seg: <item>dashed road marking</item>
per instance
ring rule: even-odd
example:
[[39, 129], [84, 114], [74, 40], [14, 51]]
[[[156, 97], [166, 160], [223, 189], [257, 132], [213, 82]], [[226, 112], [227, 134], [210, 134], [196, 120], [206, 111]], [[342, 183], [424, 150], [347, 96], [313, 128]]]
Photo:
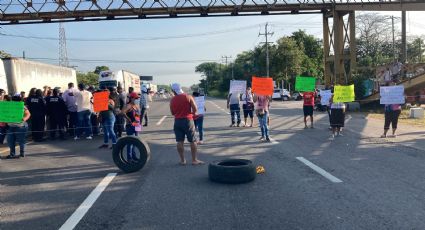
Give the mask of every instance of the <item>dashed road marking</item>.
[[315, 171], [329, 180], [334, 183], [339, 183], [343, 182], [343, 181], [332, 175], [316, 165], [306, 159], [302, 157], [296, 157], [296, 159], [297, 159]]
[[117, 174], [118, 173], [108, 173], [106, 176], [97, 186], [70, 217], [68, 219], [61, 227], [59, 230], [71, 230], [75, 228], [80, 221], [92, 206], [109, 184], [114, 178]]
[[166, 118], [168, 116], [163, 116], [156, 124], [157, 126], [161, 124]]

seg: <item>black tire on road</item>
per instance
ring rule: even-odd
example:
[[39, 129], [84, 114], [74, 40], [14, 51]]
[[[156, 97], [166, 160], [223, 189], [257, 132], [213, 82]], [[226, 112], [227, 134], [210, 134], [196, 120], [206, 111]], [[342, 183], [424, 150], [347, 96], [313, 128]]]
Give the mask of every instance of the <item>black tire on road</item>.
[[[119, 139], [114, 147], [112, 152], [113, 160], [117, 167], [126, 173], [130, 173], [138, 171], [143, 168], [150, 158], [150, 149], [147, 143], [142, 139], [135, 136], [127, 136]], [[140, 153], [140, 157], [137, 161], [133, 161], [129, 162], [124, 158], [123, 154], [126, 154], [126, 149], [124, 148], [128, 145], [134, 145], [133, 149], [134, 148], [138, 149]]]
[[209, 175], [209, 179], [212, 181], [222, 183], [231, 184], [235, 184], [246, 183], [254, 180], [256, 176], [256, 169], [250, 160], [240, 159], [228, 159], [226, 160], [216, 161], [209, 164], [209, 169], [208, 167]]

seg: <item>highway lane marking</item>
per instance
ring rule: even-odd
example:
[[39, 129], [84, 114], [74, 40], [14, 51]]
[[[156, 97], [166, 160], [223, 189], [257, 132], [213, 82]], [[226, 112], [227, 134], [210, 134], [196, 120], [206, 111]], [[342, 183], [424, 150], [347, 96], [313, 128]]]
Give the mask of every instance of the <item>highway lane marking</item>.
[[215, 103], [211, 101], [209, 101], [209, 102], [219, 109], [223, 111], [225, 113], [229, 115], [231, 114], [231, 113], [227, 111], [228, 110], [222, 108]]
[[156, 124], [156, 125], [160, 125], [166, 118], [168, 116], [163, 116]]
[[302, 157], [296, 157], [296, 159], [297, 159], [315, 171], [329, 180], [334, 183], [339, 183], [343, 182], [343, 181], [332, 175], [316, 165], [306, 159]]
[[109, 184], [114, 178], [117, 174], [118, 173], [108, 173], [105, 177], [90, 194], [77, 209], [68, 219], [61, 227], [59, 230], [70, 230], [74, 229], [81, 220], [92, 206]]

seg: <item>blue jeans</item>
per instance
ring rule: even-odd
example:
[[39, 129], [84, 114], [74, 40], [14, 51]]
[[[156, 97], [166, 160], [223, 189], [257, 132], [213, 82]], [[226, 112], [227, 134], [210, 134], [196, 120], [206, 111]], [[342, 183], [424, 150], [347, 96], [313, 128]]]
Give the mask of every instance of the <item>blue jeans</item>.
[[199, 140], [202, 141], [203, 139], [203, 122], [204, 118], [205, 117], [201, 116], [199, 117], [195, 120], [194, 121], [195, 127], [198, 131], [199, 135]]
[[[135, 151], [134, 150], [133, 145], [127, 145], [127, 160], [136, 159]], [[138, 132], [135, 131], [135, 127], [131, 125], [126, 125], [126, 132], [127, 136], [138, 136]]]
[[241, 123], [240, 112], [240, 108], [239, 104], [230, 104], [230, 107], [229, 105], [231, 112], [231, 120], [232, 124], [235, 124], [235, 114], [237, 119], [237, 124], [240, 124]]
[[267, 124], [268, 116], [268, 112], [266, 111], [262, 117], [258, 116], [257, 116], [259, 121], [261, 132], [261, 136], [264, 137], [269, 137], [269, 132]]
[[117, 140], [116, 136], [114, 131], [115, 117], [113, 114], [112, 116], [108, 116], [102, 117], [102, 122], [104, 133], [104, 144], [108, 144], [109, 137], [112, 141], [112, 144], [116, 144]]
[[16, 142], [18, 142], [20, 147], [20, 154], [23, 155], [24, 155], [25, 143], [25, 138], [27, 130], [27, 127], [9, 127], [8, 131], [7, 132], [7, 142], [10, 149], [10, 154], [11, 156], [15, 156], [15, 146]]
[[87, 136], [92, 136], [91, 119], [90, 121], [91, 114], [90, 110], [83, 110], [85, 111], [78, 112], [78, 123], [77, 132], [76, 136], [78, 137], [81, 136], [82, 132], [85, 130]]

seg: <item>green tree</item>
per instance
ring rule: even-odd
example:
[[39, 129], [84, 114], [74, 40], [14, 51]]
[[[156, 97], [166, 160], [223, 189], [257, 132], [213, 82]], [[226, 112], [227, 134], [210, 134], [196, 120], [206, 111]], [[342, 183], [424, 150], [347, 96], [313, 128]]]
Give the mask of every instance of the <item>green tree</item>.
[[0, 50], [0, 58], [9, 58], [12, 56], [10, 54], [5, 52], [6, 51]]
[[77, 80], [78, 84], [82, 83], [86, 85], [89, 85], [98, 86], [98, 81], [99, 75], [93, 72], [84, 73], [78, 72], [77, 75]]
[[110, 70], [108, 66], [96, 66], [95, 70], [94, 71], [95, 74], [99, 74], [100, 72]]

